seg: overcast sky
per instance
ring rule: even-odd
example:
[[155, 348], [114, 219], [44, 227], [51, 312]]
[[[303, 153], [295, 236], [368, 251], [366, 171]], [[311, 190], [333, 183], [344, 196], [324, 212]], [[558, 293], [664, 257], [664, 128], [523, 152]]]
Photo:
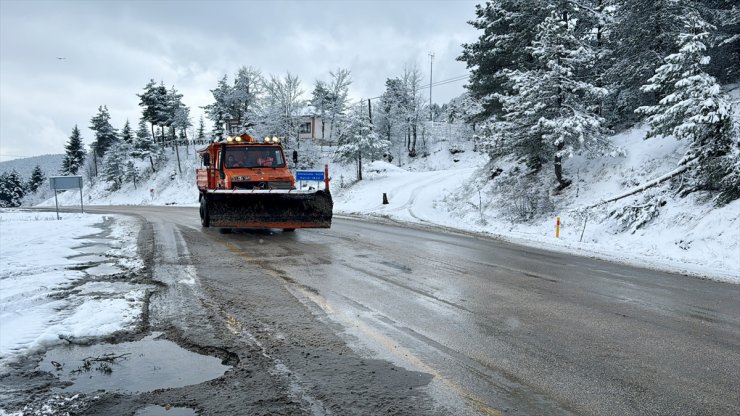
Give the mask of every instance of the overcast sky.
[[[405, 66], [418, 65], [428, 84], [430, 51], [434, 52], [433, 82], [468, 74], [464, 63], [456, 61], [462, 44], [477, 39], [478, 33], [466, 22], [473, 19], [476, 1], [462, 0], [416, 1], [230, 1], [226, 2], [128, 1], [28, 1], [0, 0], [0, 161], [44, 154], [62, 153], [74, 126], [79, 125], [86, 145], [92, 142], [92, 133], [88, 127], [99, 106], [108, 105], [114, 127], [120, 129], [127, 118], [134, 129], [141, 114], [137, 95], [151, 78], [180, 90], [196, 125], [203, 107], [212, 102], [211, 90], [225, 74], [231, 79], [240, 66], [255, 66], [265, 75], [297, 74], [307, 99], [317, 79], [328, 80], [330, 70], [349, 68], [353, 81], [350, 92], [353, 99], [375, 97], [382, 94], [386, 78], [400, 76]], [[433, 87], [432, 100], [441, 104], [464, 92], [463, 80]]]

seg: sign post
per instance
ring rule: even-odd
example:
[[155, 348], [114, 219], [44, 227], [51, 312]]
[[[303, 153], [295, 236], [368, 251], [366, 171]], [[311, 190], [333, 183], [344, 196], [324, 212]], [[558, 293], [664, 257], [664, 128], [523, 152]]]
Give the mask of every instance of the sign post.
[[300, 182], [307, 181], [317, 181], [317, 189], [318, 187], [318, 183], [325, 180], [327, 176], [324, 171], [296, 171], [295, 176], [296, 180]]
[[57, 191], [62, 190], [76, 189], [80, 189], [80, 194], [81, 212], [84, 213], [83, 199], [82, 194], [82, 176], [56, 176], [54, 177], [50, 177], [50, 186], [52, 190], [54, 190], [56, 208], [57, 218], [59, 221], [59, 209], [57, 195]]

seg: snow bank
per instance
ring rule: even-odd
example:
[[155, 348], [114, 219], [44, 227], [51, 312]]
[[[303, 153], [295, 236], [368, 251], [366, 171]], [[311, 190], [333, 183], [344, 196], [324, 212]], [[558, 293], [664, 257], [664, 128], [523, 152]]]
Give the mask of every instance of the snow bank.
[[[56, 220], [56, 212], [27, 212], [16, 210], [0, 210], [0, 281], [0, 368], [22, 354], [44, 349], [69, 340], [104, 336], [133, 327], [140, 320], [147, 286], [111, 281], [114, 273], [118, 279], [124, 275], [137, 273], [144, 265], [137, 256], [136, 243], [139, 227], [132, 218], [87, 214], [62, 214], [61, 220]], [[100, 268], [96, 274], [90, 272], [97, 265], [108, 265]]]

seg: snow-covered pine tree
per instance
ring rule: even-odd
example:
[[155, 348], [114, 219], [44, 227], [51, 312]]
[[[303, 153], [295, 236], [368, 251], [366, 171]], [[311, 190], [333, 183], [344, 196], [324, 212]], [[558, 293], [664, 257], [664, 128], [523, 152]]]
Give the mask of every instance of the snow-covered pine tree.
[[375, 111], [373, 123], [378, 134], [390, 143], [389, 147], [399, 164], [402, 162], [401, 154], [407, 153], [407, 142], [409, 121], [408, 112], [411, 105], [411, 101], [403, 81], [399, 78], [386, 79], [386, 90], [381, 96], [379, 105], [375, 107]]
[[98, 157], [102, 159], [108, 148], [119, 140], [117, 133], [110, 123], [110, 115], [106, 105], [104, 105], [99, 107], [98, 112], [91, 120], [91, 124], [89, 128], [95, 133], [95, 139], [92, 145], [93, 150]]
[[158, 149], [159, 147], [153, 138], [153, 133], [150, 137], [146, 124], [146, 120], [142, 117], [139, 122], [138, 129], [136, 133], [131, 151], [131, 156], [143, 159], [148, 158], [151, 166], [152, 172], [156, 172], [154, 160], [154, 156], [158, 154]]
[[61, 174], [64, 175], [76, 175], [84, 163], [85, 157], [86, 155], [78, 127], [75, 124], [75, 126], [68, 142], [65, 147], [65, 156], [62, 163]]
[[201, 115], [199, 121], [198, 129], [196, 133], [196, 139], [200, 141], [204, 141], [206, 139], [205, 128], [204, 118], [202, 114]]
[[25, 189], [18, 173], [14, 169], [10, 172], [5, 172], [0, 175], [0, 207], [16, 207], [21, 206], [23, 197], [25, 196]]
[[110, 184], [108, 189], [111, 191], [116, 191], [120, 189], [123, 182], [125, 171], [125, 165], [127, 153], [126, 145], [122, 143], [113, 143], [103, 157], [102, 170], [103, 179]]
[[134, 189], [137, 189], [137, 183], [140, 179], [140, 175], [138, 170], [133, 162], [129, 160], [126, 164], [125, 169], [124, 175], [124, 179], [126, 182], [130, 182], [134, 184]]
[[579, 20], [579, 9], [569, 2], [565, 2], [541, 23], [537, 27], [537, 35], [532, 45], [527, 48], [538, 64], [536, 69], [504, 71], [514, 91], [512, 95], [497, 94], [496, 98], [503, 103], [504, 122], [496, 123], [494, 137], [496, 143], [494, 157], [502, 152], [512, 154], [525, 160], [531, 169], [538, 171], [545, 162], [552, 162], [559, 190], [568, 186], [572, 181], [563, 175], [562, 161], [583, 148], [596, 151], [604, 145], [602, 119], [594, 113], [594, 108], [588, 104], [605, 95], [606, 91], [585, 81], [579, 76], [593, 61], [593, 51], [586, 42], [576, 35], [576, 25]]
[[634, 121], [634, 110], [639, 106], [654, 104], [657, 100], [655, 96], [640, 89], [654, 73], [656, 68], [661, 65], [663, 57], [675, 51], [675, 36], [679, 29], [678, 18], [683, 12], [682, 0], [618, 0], [609, 5], [613, 13], [606, 25], [605, 47], [610, 51], [609, 58], [600, 62], [600, 75], [610, 92], [604, 103], [603, 116], [608, 119], [610, 125], [631, 125]]
[[[185, 115], [180, 111], [184, 106], [182, 99], [183, 95], [178, 92], [173, 85], [167, 92], [166, 97], [166, 103], [162, 110], [163, 112], [163, 119], [162, 126], [168, 132], [166, 140], [167, 143], [174, 147], [175, 143], [177, 130], [180, 126], [175, 126], [177, 122], [184, 124], [191, 125], [189, 118], [189, 109]], [[186, 116], [178, 120], [175, 119], [179, 116]]]
[[318, 116], [322, 121], [321, 132], [321, 141], [325, 139], [326, 128], [325, 127], [328, 123], [327, 115], [330, 103], [332, 98], [325, 82], [318, 80], [316, 80], [310, 103], [316, 112]]
[[533, 68], [534, 60], [527, 48], [535, 39], [537, 25], [550, 14], [548, 4], [552, 1], [540, 0], [523, 1], [519, 0], [491, 0], [482, 5], [476, 5], [476, 19], [467, 23], [482, 32], [477, 41], [469, 44], [463, 44], [463, 52], [457, 59], [465, 62], [470, 72], [470, 78], [467, 87], [473, 97], [482, 101], [481, 113], [475, 116], [474, 121], [481, 121], [501, 113], [502, 107], [495, 94], [505, 94], [508, 90], [508, 80], [503, 70], [528, 70]]
[[46, 179], [46, 177], [41, 169], [40, 165], [36, 165], [33, 170], [27, 186], [28, 193], [34, 193], [37, 191], [41, 184], [43, 184]]
[[192, 123], [190, 117], [190, 109], [184, 105], [180, 101], [180, 105], [176, 108], [174, 112], [172, 121], [172, 125], [179, 134], [179, 138], [180, 137], [187, 139], [187, 129], [191, 127]]
[[232, 94], [232, 90], [228, 82], [228, 77], [225, 75], [218, 83], [216, 88], [211, 91], [214, 101], [213, 103], [203, 107], [207, 116], [213, 123], [213, 136], [218, 139], [222, 138], [224, 134], [223, 127], [224, 127], [224, 123], [232, 118], [231, 111], [229, 107], [229, 98]]
[[225, 134], [224, 126], [226, 119], [219, 114], [216, 118], [213, 123], [212, 134], [213, 139], [216, 141], [222, 140]]
[[[167, 96], [167, 91], [163, 84], [157, 85], [153, 79], [144, 86], [144, 92], [138, 96], [140, 100], [139, 106], [142, 106], [142, 115], [145, 120], [150, 123], [152, 140], [156, 142], [156, 138], [154, 130], [154, 125], [161, 126], [167, 121], [168, 115], [167, 107], [168, 103]], [[164, 141], [163, 136], [160, 140]]]
[[182, 100], [182, 95], [173, 86], [168, 93], [168, 118], [166, 124], [170, 129], [170, 137], [176, 156], [178, 166], [178, 170], [182, 175], [182, 171], [180, 159], [179, 144], [181, 140], [178, 140], [177, 133], [179, 132], [184, 142], [187, 138], [186, 131], [192, 125], [189, 114], [189, 108], [185, 106]]
[[[730, 99], [721, 89], [715, 78], [706, 73], [705, 69], [709, 62], [706, 43], [714, 26], [704, 21], [695, 10], [688, 9], [686, 14], [682, 16], [683, 30], [677, 37], [678, 51], [665, 57], [663, 65], [659, 67], [642, 90], [662, 97], [656, 105], [639, 107], [636, 112], [647, 116], [646, 121], [650, 127], [647, 137], [674, 135], [677, 139], [690, 141], [689, 148], [679, 164], [691, 164], [695, 166], [689, 173], [690, 180], [684, 183], [681, 194], [685, 195], [697, 191], [721, 191], [720, 201], [732, 200], [731, 195], [737, 198], [740, 192], [732, 187], [732, 177], [738, 178], [738, 138], [732, 122], [732, 111]], [[729, 176], [730, 183], [726, 182]]]
[[121, 141], [126, 144], [131, 145], [133, 144], [133, 134], [128, 118], [125, 122], [124, 126], [121, 131], [120, 136]]
[[346, 122], [346, 125], [338, 139], [339, 145], [335, 153], [335, 159], [344, 162], [355, 162], [357, 167], [357, 180], [362, 180], [362, 167], [363, 159], [376, 159], [388, 152], [390, 145], [389, 140], [381, 139], [374, 129], [363, 109], [362, 104], [359, 104], [356, 110], [351, 113]]
[[709, 21], [718, 27], [716, 36], [713, 43], [714, 47], [709, 51], [712, 58], [709, 68], [715, 72], [709, 72], [717, 77], [720, 83], [733, 83], [740, 79], [740, 4], [735, 0], [715, 0], [707, 3], [708, 10], [704, 13], [714, 19]]
[[426, 119], [427, 109], [421, 96], [421, 73], [416, 66], [405, 68], [401, 78], [386, 79], [386, 90], [381, 97], [380, 104], [374, 114], [373, 124], [377, 126], [379, 134], [391, 143], [391, 147], [401, 163], [401, 157], [404, 153], [407, 157], [416, 157], [418, 149], [417, 144], [421, 123]]

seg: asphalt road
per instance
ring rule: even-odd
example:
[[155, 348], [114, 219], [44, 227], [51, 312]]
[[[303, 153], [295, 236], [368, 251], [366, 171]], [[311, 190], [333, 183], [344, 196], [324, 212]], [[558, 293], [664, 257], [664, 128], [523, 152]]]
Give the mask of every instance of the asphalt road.
[[[154, 277], [171, 289], [152, 299], [151, 327], [172, 331], [187, 344], [216, 346], [246, 362], [248, 354], [268, 357], [267, 364], [248, 370], [254, 372], [268, 367], [279, 368], [293, 400], [273, 400], [273, 409], [285, 413], [310, 408], [313, 414], [437, 413], [441, 414], [740, 415], [740, 286], [561, 254], [471, 235], [337, 218], [329, 230], [244, 231], [222, 234], [215, 229], [201, 229], [196, 208], [158, 207], [113, 207], [104, 210], [140, 215], [153, 225]], [[179, 291], [177, 281], [195, 279], [198, 284]], [[200, 408], [208, 408], [208, 394], [204, 392], [200, 403]], [[170, 399], [163, 392], [148, 399]]]

